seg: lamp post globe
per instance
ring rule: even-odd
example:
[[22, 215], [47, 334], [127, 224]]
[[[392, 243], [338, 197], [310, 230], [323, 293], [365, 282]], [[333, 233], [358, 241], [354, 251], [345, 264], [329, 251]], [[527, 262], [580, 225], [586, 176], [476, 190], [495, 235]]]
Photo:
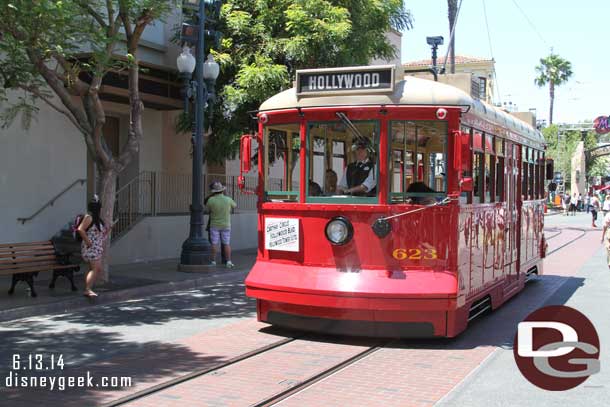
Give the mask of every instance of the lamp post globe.
[[219, 75], [220, 69], [219, 65], [214, 59], [213, 55], [209, 54], [204, 64], [204, 70], [203, 74], [206, 81], [213, 81], [215, 82]]
[[177, 67], [180, 74], [185, 75], [192, 75], [195, 69], [196, 65], [196, 59], [192, 54], [190, 48], [186, 46], [184, 46], [182, 51], [177, 58]]

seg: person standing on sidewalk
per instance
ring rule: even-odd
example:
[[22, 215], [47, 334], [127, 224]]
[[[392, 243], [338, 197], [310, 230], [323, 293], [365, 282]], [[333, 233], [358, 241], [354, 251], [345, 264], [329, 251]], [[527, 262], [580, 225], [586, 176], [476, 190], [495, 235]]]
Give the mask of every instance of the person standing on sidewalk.
[[597, 195], [593, 195], [591, 199], [591, 205], [592, 223], [592, 227], [596, 227], [597, 214], [600, 210], [601, 208], [600, 201]]
[[591, 194], [589, 193], [588, 193], [585, 199], [586, 214], [587, 213], [591, 212], [590, 211], [591, 198]]
[[217, 181], [211, 184], [211, 192], [213, 195], [207, 200], [206, 207], [210, 213], [210, 242], [212, 246], [211, 251], [211, 260], [210, 264], [216, 266], [216, 253], [219, 249], [220, 241], [224, 246], [224, 255], [227, 260], [226, 267], [233, 269], [234, 265], [231, 260], [231, 252], [230, 243], [231, 225], [230, 221], [231, 209], [238, 205], [230, 198], [222, 193], [226, 188], [219, 182]]
[[601, 242], [604, 244], [606, 250], [608, 267], [610, 268], [610, 230], [608, 230], [610, 227], [610, 212], [604, 216], [603, 222], [603, 226]]
[[86, 274], [84, 296], [91, 298], [98, 297], [96, 293], [92, 291], [93, 286], [102, 272], [102, 259], [105, 241], [113, 225], [109, 227], [105, 225], [101, 217], [101, 209], [102, 205], [97, 195], [94, 195], [93, 199], [88, 204], [88, 213], [84, 216], [77, 229], [77, 232], [82, 239], [81, 248], [81, 253], [83, 260], [89, 264], [89, 270]]

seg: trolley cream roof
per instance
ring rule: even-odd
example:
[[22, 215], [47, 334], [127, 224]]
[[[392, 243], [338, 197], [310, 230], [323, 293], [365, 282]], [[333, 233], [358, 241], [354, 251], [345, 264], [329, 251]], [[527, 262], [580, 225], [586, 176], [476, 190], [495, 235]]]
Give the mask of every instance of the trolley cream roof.
[[407, 77], [406, 79], [396, 82], [391, 93], [365, 93], [333, 94], [297, 95], [297, 87], [292, 88], [277, 94], [265, 101], [260, 107], [260, 112], [296, 108], [328, 107], [337, 106], [411, 105], [420, 106], [433, 105], [462, 107], [482, 119], [513, 131], [535, 143], [546, 144], [540, 132], [525, 122], [497, 108], [475, 99], [463, 91], [455, 87], [441, 83], [415, 77]]

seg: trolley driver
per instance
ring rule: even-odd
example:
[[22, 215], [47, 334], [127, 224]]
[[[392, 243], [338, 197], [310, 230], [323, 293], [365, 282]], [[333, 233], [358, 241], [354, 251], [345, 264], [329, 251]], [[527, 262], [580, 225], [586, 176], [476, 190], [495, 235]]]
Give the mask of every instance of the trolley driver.
[[360, 139], [352, 147], [352, 151], [355, 151], [356, 161], [349, 164], [346, 169], [340, 181], [337, 186], [337, 193], [361, 196], [374, 196], [376, 189], [375, 168], [369, 157], [370, 142], [366, 139]]

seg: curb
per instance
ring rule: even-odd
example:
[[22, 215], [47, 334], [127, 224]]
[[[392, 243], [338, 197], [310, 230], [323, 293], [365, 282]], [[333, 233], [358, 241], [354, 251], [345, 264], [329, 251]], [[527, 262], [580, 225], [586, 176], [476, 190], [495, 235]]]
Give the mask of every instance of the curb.
[[105, 292], [101, 292], [101, 295], [95, 299], [86, 299], [79, 295], [75, 297], [45, 304], [20, 307], [6, 310], [0, 310], [0, 322], [6, 322], [26, 318], [54, 314], [62, 314], [88, 308], [110, 304], [123, 301], [145, 298], [156, 295], [178, 291], [198, 288], [206, 285], [212, 282], [231, 276], [237, 276], [243, 274], [244, 278], [248, 271], [245, 270], [228, 272], [224, 271], [220, 273], [210, 274], [203, 277], [175, 282], [174, 281], [152, 284], [145, 286]]

